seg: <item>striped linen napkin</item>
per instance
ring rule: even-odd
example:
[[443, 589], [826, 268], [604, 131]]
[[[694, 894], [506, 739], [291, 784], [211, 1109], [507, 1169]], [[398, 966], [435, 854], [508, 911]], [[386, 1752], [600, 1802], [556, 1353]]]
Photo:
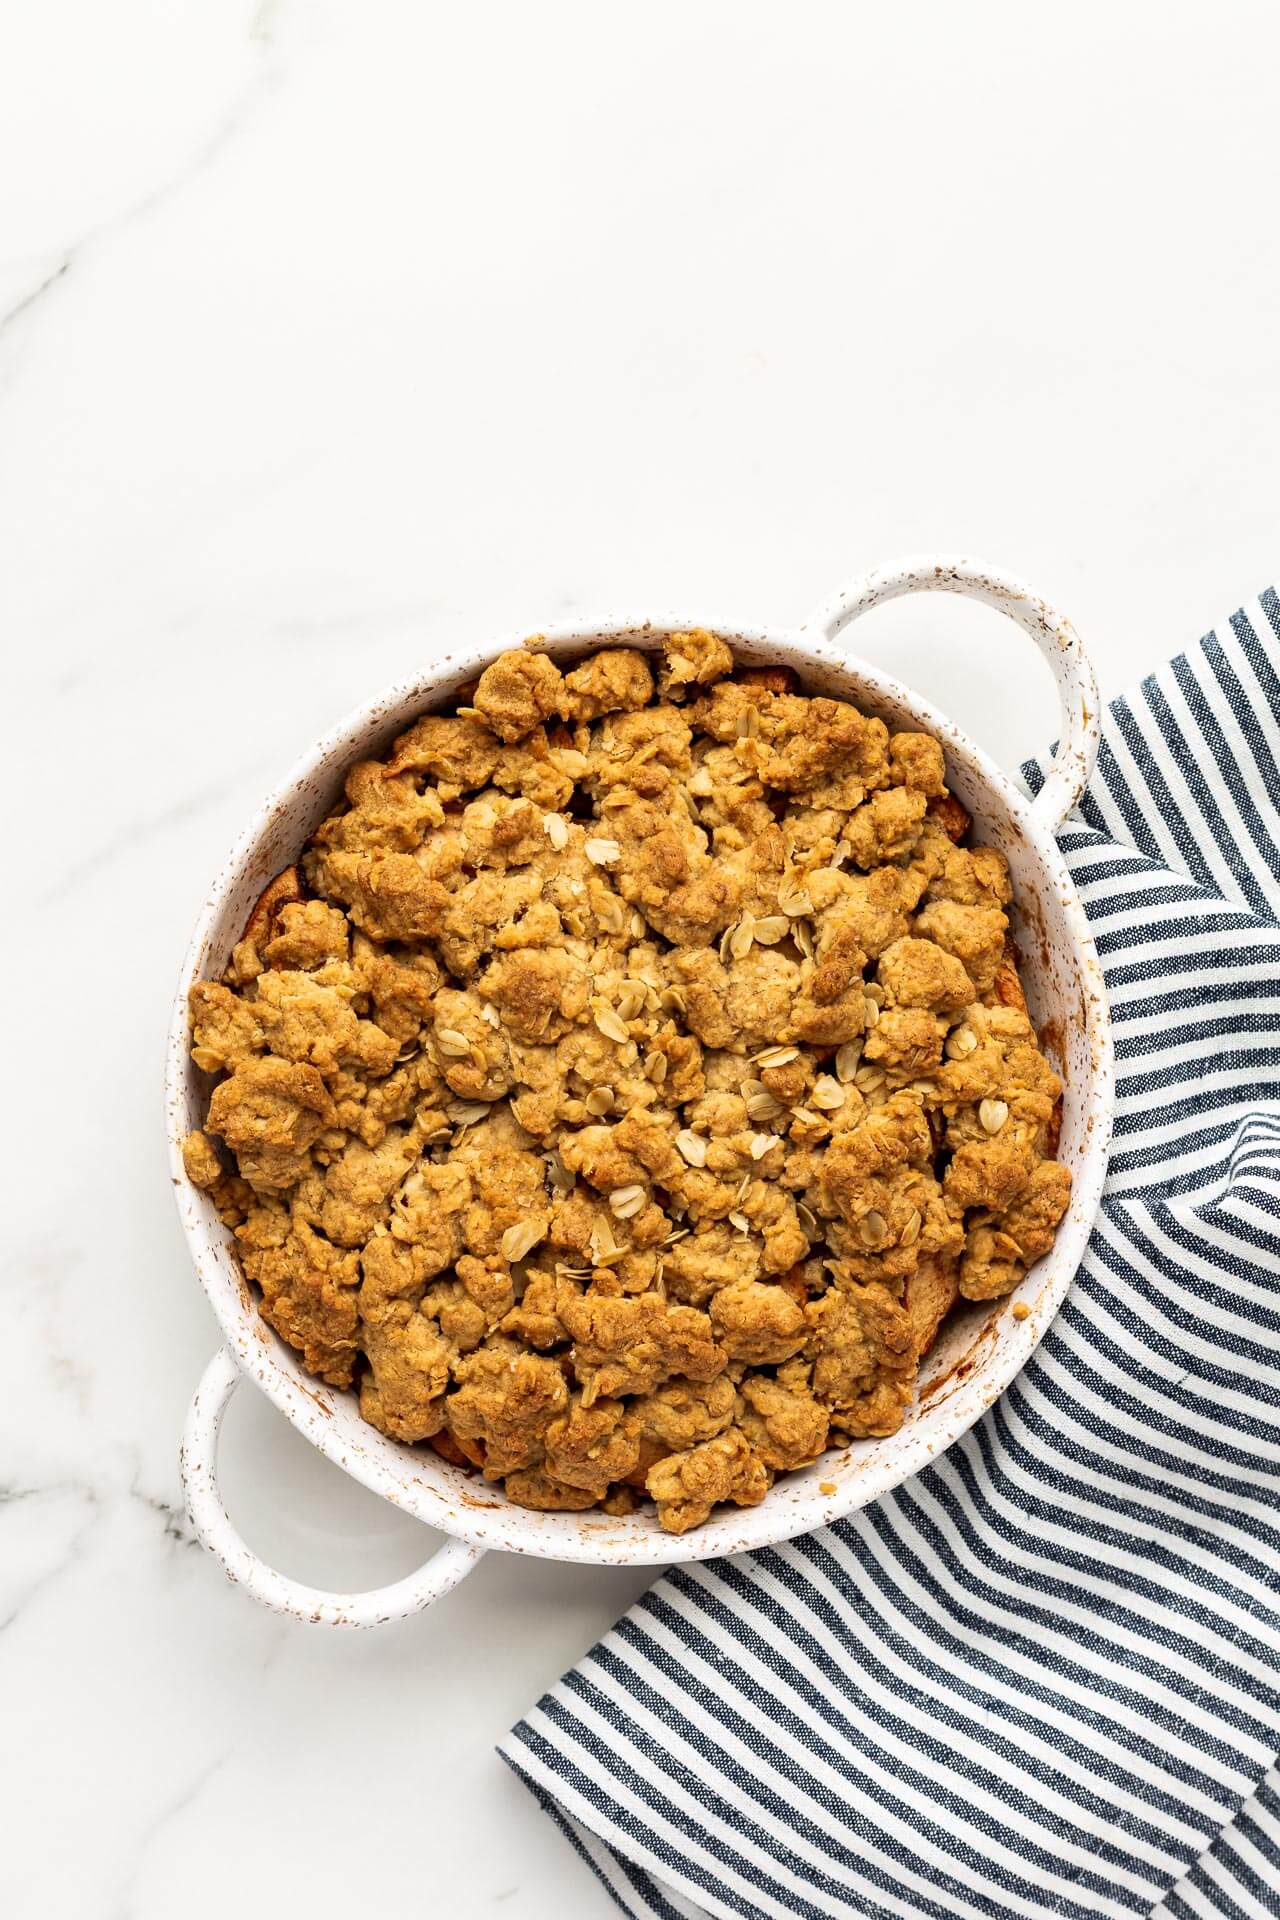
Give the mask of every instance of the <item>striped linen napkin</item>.
[[1027, 1367], [994, 1408], [937, 1463], [851, 1519], [778, 1548], [672, 1571], [509, 1734], [501, 1750], [628, 1914], [664, 1920], [768, 1916], [1032, 1920], [1275, 1920], [1280, 1913], [1280, 1144], [1280, 602], [1270, 590], [1112, 707], [1093, 784], [1059, 836], [1094, 927], [1114, 1013], [1119, 1076], [1117, 1128], [1102, 1215], [1066, 1305]]

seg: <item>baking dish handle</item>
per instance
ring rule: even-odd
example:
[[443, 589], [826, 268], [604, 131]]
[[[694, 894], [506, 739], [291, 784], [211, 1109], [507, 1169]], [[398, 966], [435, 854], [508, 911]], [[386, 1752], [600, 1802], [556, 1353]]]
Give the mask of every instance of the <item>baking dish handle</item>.
[[183, 1431], [180, 1466], [188, 1513], [199, 1540], [221, 1563], [229, 1579], [262, 1604], [305, 1623], [363, 1629], [405, 1617], [425, 1609], [459, 1583], [483, 1557], [483, 1550], [460, 1540], [448, 1538], [427, 1563], [405, 1578], [379, 1589], [354, 1594], [324, 1591], [294, 1580], [273, 1569], [248, 1547], [227, 1515], [217, 1477], [218, 1438], [224, 1411], [243, 1375], [230, 1350], [224, 1347], [213, 1357], [193, 1397]]
[[946, 591], [978, 599], [1015, 620], [1031, 637], [1052, 670], [1057, 685], [1062, 716], [1061, 735], [1055, 758], [1031, 810], [1033, 819], [1054, 833], [1078, 800], [1092, 772], [1099, 745], [1101, 719], [1095, 672], [1072, 625], [1017, 579], [969, 559], [910, 559], [874, 572], [833, 594], [809, 615], [801, 629], [833, 643], [851, 623], [881, 603], [915, 592]]

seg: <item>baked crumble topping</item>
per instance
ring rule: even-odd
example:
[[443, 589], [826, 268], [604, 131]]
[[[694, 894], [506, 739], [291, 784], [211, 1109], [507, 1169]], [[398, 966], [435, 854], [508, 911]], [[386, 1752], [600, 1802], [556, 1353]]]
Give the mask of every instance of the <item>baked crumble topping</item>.
[[1049, 1246], [1069, 1199], [1070, 1174], [1055, 1158], [1061, 1089], [1029, 1022], [1008, 930], [1009, 873], [996, 849], [966, 846], [969, 817], [945, 787], [942, 748], [927, 734], [894, 732], [845, 701], [804, 695], [789, 668], [743, 669], [716, 634], [670, 633], [659, 656], [605, 647], [563, 673], [534, 643], [496, 659], [455, 712], [422, 716], [385, 756], [352, 766], [341, 803], [259, 901], [223, 979], [192, 988], [193, 1059], [217, 1079], [203, 1129], [184, 1142], [188, 1177], [211, 1193], [271, 1324], [321, 1379], [359, 1391], [361, 1414], [384, 1433], [478, 1468], [524, 1507], [628, 1512], [647, 1496], [673, 1533], [699, 1525], [719, 1502], [759, 1503], [774, 1478], [853, 1438], [894, 1433], [910, 1405], [916, 1368], [955, 1301], [1002, 1297]]

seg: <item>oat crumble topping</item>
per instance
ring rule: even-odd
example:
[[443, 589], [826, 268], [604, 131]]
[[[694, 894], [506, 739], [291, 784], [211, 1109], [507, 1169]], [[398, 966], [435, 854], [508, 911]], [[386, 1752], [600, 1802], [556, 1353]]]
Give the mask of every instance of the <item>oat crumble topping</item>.
[[1002, 1297], [1049, 1247], [1070, 1195], [1070, 1172], [1055, 1159], [1061, 1088], [1030, 1027], [1008, 930], [1009, 876], [997, 850], [965, 845], [970, 820], [945, 785], [942, 749], [930, 735], [891, 732], [847, 702], [804, 695], [789, 668], [743, 669], [714, 633], [670, 633], [659, 656], [606, 647], [563, 673], [536, 645], [497, 658], [453, 713], [424, 715], [378, 760], [351, 767], [343, 801], [261, 899], [222, 979], [192, 988], [193, 1059], [217, 1079], [203, 1129], [184, 1142], [188, 1177], [211, 1193], [271, 1324], [328, 1383], [358, 1387], [362, 1415], [384, 1433], [479, 1469], [524, 1507], [629, 1512], [647, 1497], [673, 1533], [699, 1525], [719, 1502], [759, 1503], [775, 1477], [852, 1438], [893, 1433], [905, 1418], [919, 1362], [954, 1302]]

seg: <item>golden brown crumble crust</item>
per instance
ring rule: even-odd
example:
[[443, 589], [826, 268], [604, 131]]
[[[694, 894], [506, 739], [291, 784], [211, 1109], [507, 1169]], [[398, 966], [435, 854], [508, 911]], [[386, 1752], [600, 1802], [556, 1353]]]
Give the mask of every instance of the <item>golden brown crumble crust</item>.
[[969, 817], [945, 787], [942, 749], [927, 734], [894, 733], [847, 702], [804, 694], [788, 668], [742, 669], [716, 634], [670, 633], [659, 657], [607, 647], [563, 673], [535, 644], [499, 657], [454, 713], [423, 716], [378, 760], [351, 767], [343, 801], [257, 905], [223, 979], [192, 989], [193, 1059], [217, 1079], [204, 1127], [185, 1141], [185, 1168], [232, 1229], [267, 1319], [322, 1379], [359, 1390], [362, 1415], [383, 1432], [481, 1470], [529, 1508], [628, 1512], [647, 1494], [672, 1532], [699, 1525], [719, 1502], [758, 1503], [774, 1478], [852, 1437], [892, 1434], [905, 1417], [918, 1364], [955, 1300], [1004, 1296], [1049, 1246], [1069, 1199], [1070, 1175], [1055, 1157], [1061, 1088], [1032, 1031], [1008, 933], [1009, 874], [998, 851], [964, 846]]

